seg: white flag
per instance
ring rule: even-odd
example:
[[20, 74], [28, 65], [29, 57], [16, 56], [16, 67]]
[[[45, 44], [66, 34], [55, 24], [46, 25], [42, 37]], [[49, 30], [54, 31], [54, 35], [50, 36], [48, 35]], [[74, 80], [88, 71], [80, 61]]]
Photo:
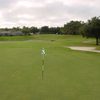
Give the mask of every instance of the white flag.
[[43, 47], [41, 54], [44, 55], [45, 55], [45, 49]]

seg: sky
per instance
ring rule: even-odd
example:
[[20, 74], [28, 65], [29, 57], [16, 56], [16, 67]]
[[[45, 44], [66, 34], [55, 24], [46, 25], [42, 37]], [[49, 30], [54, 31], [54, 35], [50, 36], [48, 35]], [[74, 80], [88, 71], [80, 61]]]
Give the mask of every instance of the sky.
[[72, 20], [84, 21], [88, 21], [86, 20], [90, 19], [95, 16], [100, 16], [100, 0], [0, 0], [0, 27], [20, 27], [27, 26], [29, 27], [34, 26], [38, 27], [47, 26], [53, 27], [54, 26], [62, 26], [68, 22]]

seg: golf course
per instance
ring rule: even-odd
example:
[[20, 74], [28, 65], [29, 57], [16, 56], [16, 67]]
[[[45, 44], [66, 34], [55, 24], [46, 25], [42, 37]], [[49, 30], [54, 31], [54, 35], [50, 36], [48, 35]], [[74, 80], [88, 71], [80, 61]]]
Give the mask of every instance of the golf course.
[[[96, 49], [100, 50], [100, 46], [96, 46], [95, 43], [95, 39], [87, 39], [82, 37], [82, 36], [77, 35], [71, 36], [73, 35], [56, 35], [46, 34], [48, 35], [41, 34], [43, 35], [22, 36], [11, 36], [13, 37], [7, 36], [3, 37], [2, 35], [0, 38], [0, 100], [100, 100], [100, 53], [84, 51], [71, 50], [68, 46], [92, 47], [96, 47]], [[42, 58], [41, 51], [43, 47], [45, 49], [44, 66], [44, 75], [42, 80]]]

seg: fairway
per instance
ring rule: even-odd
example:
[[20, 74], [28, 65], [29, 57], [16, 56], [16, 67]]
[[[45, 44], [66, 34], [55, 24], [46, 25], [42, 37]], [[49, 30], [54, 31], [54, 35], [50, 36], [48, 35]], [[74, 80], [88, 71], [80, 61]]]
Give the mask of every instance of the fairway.
[[[25, 41], [25, 37], [19, 39], [19, 37], [0, 37], [0, 90], [0, 100], [100, 100], [100, 53], [87, 52], [70, 50], [67, 46], [95, 46], [95, 41], [91, 39], [89, 39], [93, 41], [90, 43], [85, 43], [83, 42], [88, 40], [80, 36], [76, 36], [56, 35], [37, 35], [33, 36], [29, 36]], [[42, 63], [41, 48], [45, 48], [46, 53], [45, 58], [45, 65], [44, 78], [43, 81], [41, 76], [42, 74], [41, 69]], [[4, 40], [8, 40], [9, 41], [4, 41]]]

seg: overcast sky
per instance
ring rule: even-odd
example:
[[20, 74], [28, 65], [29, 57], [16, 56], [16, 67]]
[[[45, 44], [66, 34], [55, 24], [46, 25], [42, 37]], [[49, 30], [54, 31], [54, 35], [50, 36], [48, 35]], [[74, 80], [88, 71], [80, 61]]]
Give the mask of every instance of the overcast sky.
[[4, 27], [23, 26], [34, 26], [39, 27], [47, 25], [50, 26], [62, 26], [66, 23], [72, 20], [80, 20], [85, 21], [91, 18], [92, 17], [96, 16], [100, 16], [100, 0], [0, 0], [0, 27]]

